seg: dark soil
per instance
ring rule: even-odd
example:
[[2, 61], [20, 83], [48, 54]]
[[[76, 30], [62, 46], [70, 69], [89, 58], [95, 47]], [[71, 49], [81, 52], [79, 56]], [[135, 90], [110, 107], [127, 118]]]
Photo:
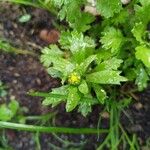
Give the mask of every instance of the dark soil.
[[[40, 63], [39, 58], [27, 55], [21, 55], [11, 54], [0, 52], [0, 80], [6, 84], [8, 88], [9, 97], [15, 97], [19, 101], [20, 105], [29, 108], [25, 115], [35, 115], [44, 114], [48, 112], [57, 112], [55, 119], [55, 123], [57, 126], [76, 127], [97, 127], [99, 116], [101, 109], [100, 107], [94, 107], [92, 113], [86, 119], [75, 111], [71, 113], [66, 113], [65, 108], [63, 104], [53, 109], [49, 107], [43, 107], [41, 103], [41, 98], [28, 96], [27, 92], [31, 90], [38, 91], [50, 91], [52, 88], [60, 86], [60, 81], [49, 76], [46, 71]], [[49, 12], [39, 9], [35, 9], [28, 7], [21, 7], [13, 5], [7, 4], [0, 4], [2, 6], [0, 9], [0, 37], [7, 39], [13, 46], [35, 52], [38, 54], [40, 53], [40, 47], [46, 46], [48, 44], [39, 39], [39, 32], [43, 29], [54, 29], [52, 23], [56, 19]], [[126, 130], [130, 133], [137, 133], [142, 145], [144, 144], [146, 139], [150, 138], [150, 89], [147, 89], [146, 91], [138, 95], [140, 100], [134, 103], [126, 112], [130, 117], [130, 119], [124, 115], [122, 117], [122, 121]], [[6, 130], [9, 145], [15, 150], [34, 150], [38, 149], [34, 138], [35, 134], [26, 132], [22, 132], [10, 130]], [[102, 138], [98, 139], [97, 135], [88, 136], [80, 135], [65, 135], [61, 134], [59, 136], [66, 140], [78, 143], [82, 141], [87, 143], [79, 146], [84, 150], [95, 150], [97, 146], [100, 142]], [[55, 136], [51, 134], [40, 134], [40, 139], [41, 149], [43, 150], [58, 149], [54, 146], [59, 146], [63, 150], [71, 150], [71, 147], [77, 147], [75, 146], [71, 146], [67, 147], [63, 144], [57, 140]], [[29, 22], [23, 24], [18, 22], [19, 17], [24, 14], [24, 12], [31, 14], [32, 18]], [[108, 120], [103, 118], [103, 126], [104, 128], [108, 127]]]

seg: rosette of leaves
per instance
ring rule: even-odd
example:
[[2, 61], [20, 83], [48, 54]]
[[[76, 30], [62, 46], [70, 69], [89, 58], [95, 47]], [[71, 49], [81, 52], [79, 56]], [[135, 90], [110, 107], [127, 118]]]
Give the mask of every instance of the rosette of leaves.
[[42, 50], [41, 61], [47, 69], [49, 74], [54, 77], [59, 77], [62, 81], [62, 86], [58, 88], [54, 88], [45, 98], [43, 102], [44, 105], [52, 105], [53, 107], [64, 101], [66, 104], [66, 111], [69, 112], [73, 110], [78, 106], [78, 111], [82, 113], [85, 117], [91, 110], [91, 106], [99, 103], [103, 105], [107, 96], [106, 92], [102, 85], [116, 84], [120, 84], [121, 81], [126, 81], [126, 78], [120, 75], [121, 71], [118, 71], [118, 68], [123, 61], [114, 57], [109, 57], [102, 54], [107, 51], [99, 50], [95, 50], [95, 44], [94, 40], [87, 36], [83, 36], [83, 34], [76, 31], [69, 32], [63, 32], [59, 41], [60, 46], [54, 45], [47, 47]]

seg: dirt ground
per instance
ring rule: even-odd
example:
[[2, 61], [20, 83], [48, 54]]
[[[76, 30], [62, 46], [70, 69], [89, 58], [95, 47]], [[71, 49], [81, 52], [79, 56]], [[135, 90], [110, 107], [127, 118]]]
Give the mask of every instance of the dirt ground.
[[[59, 79], [54, 79], [48, 75], [45, 69], [44, 69], [37, 56], [22, 55], [10, 54], [0, 51], [0, 79], [3, 83], [7, 85], [9, 94], [11, 96], [13, 95], [19, 102], [21, 106], [24, 106], [28, 108], [26, 115], [35, 115], [44, 114], [48, 112], [58, 112], [55, 119], [55, 123], [57, 126], [76, 127], [97, 127], [100, 112], [102, 108], [100, 107], [94, 107], [92, 113], [86, 118], [85, 118], [75, 111], [71, 113], [66, 113], [65, 108], [63, 104], [53, 109], [49, 107], [43, 107], [41, 104], [41, 98], [33, 97], [27, 95], [27, 92], [31, 90], [38, 91], [50, 91], [52, 88], [60, 86], [60, 82]], [[40, 31], [44, 29], [54, 29], [52, 22], [57, 20], [48, 12], [40, 9], [27, 7], [21, 7], [13, 5], [5, 4], [0, 9], [0, 37], [8, 40], [13, 46], [28, 50], [40, 55], [40, 48], [48, 45], [45, 41], [41, 40], [39, 36]], [[138, 137], [142, 146], [150, 136], [150, 87], [144, 92], [137, 94], [139, 101], [135, 101], [131, 107], [126, 110], [126, 113], [131, 117], [128, 117], [123, 114], [121, 119], [125, 129], [130, 133], [136, 133]], [[11, 130], [6, 130], [9, 145], [15, 150], [33, 150], [37, 149], [37, 145], [34, 139], [33, 133], [15, 131]], [[61, 134], [59, 136], [66, 140], [78, 143], [82, 141], [86, 143], [82, 145], [84, 146], [79, 145], [81, 149], [86, 150], [95, 150], [101, 139], [96, 136], [92, 135], [87, 136], [81, 135], [65, 135]], [[77, 145], [73, 146], [70, 145], [67, 147], [58, 140], [54, 135], [50, 134], [41, 134], [40, 139], [41, 149], [44, 150], [54, 149], [55, 150], [59, 147], [63, 150], [71, 150], [72, 147], [79, 149]], [[24, 14], [24, 12], [31, 14], [32, 18], [29, 22], [25, 23], [19, 23], [18, 18]], [[108, 120], [103, 118], [102, 123], [103, 121], [102, 127], [107, 128], [108, 126]]]

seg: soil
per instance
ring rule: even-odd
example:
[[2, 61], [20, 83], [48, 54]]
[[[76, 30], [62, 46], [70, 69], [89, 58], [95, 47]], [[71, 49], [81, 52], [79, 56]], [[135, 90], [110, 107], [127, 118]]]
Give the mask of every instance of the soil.
[[[55, 79], [49, 76], [44, 68], [40, 62], [37, 56], [23, 55], [19, 55], [7, 53], [0, 51], [0, 79], [6, 86], [7, 84], [8, 96], [7, 101], [9, 101], [10, 97], [14, 97], [19, 103], [21, 107], [26, 107], [28, 111], [24, 115], [36, 115], [45, 114], [48, 112], [57, 112], [55, 119], [56, 126], [77, 127], [97, 127], [100, 112], [102, 108], [100, 107], [93, 107], [92, 113], [86, 118], [85, 118], [75, 111], [71, 113], [66, 113], [65, 110], [64, 103], [53, 109], [49, 107], [43, 107], [41, 103], [41, 98], [28, 96], [27, 92], [31, 90], [38, 91], [49, 91], [53, 88], [57, 87], [61, 85], [59, 79]], [[39, 34], [43, 29], [48, 29], [46, 30], [54, 29], [53, 22], [57, 20], [47, 11], [36, 8], [32, 8], [23, 6], [19, 6], [7, 4], [0, 4], [2, 6], [0, 9], [0, 37], [8, 40], [13, 46], [28, 50], [40, 55], [40, 47], [48, 46], [47, 42], [40, 39]], [[126, 113], [131, 117], [127, 117], [123, 114], [121, 119], [124, 126], [128, 133], [136, 133], [141, 143], [141, 145], [145, 144], [145, 140], [150, 137], [150, 99], [150, 87], [146, 91], [138, 94], [139, 101], [135, 101], [131, 107], [126, 110]], [[69, 150], [77, 148], [79, 150], [79, 147], [84, 150], [95, 150], [99, 144], [102, 138], [98, 138], [98, 136], [91, 135], [87, 136], [81, 135], [66, 135], [62, 134], [58, 135], [65, 140], [77, 143], [79, 144], [71, 144], [67, 146], [59, 141], [54, 135], [50, 134], [40, 134], [39, 136], [41, 148], [43, 150], [57, 149], [64, 150]], [[8, 140], [8, 144], [15, 150], [34, 150], [38, 149], [38, 145], [35, 139], [35, 134], [26, 132], [22, 132], [10, 130], [7, 130], [6, 133]], [[25, 12], [31, 14], [32, 18], [29, 22], [24, 23], [20, 23], [18, 20]], [[108, 126], [108, 120], [103, 118], [103, 122], [102, 127], [107, 128]], [[82, 145], [81, 141], [85, 142]]]

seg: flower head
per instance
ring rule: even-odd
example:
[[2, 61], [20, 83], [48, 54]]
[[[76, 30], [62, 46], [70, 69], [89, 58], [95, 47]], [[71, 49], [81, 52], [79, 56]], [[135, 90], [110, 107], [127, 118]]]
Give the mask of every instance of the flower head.
[[68, 80], [68, 82], [71, 84], [76, 85], [80, 83], [81, 79], [80, 75], [78, 73], [74, 72], [73, 72], [69, 75]]

